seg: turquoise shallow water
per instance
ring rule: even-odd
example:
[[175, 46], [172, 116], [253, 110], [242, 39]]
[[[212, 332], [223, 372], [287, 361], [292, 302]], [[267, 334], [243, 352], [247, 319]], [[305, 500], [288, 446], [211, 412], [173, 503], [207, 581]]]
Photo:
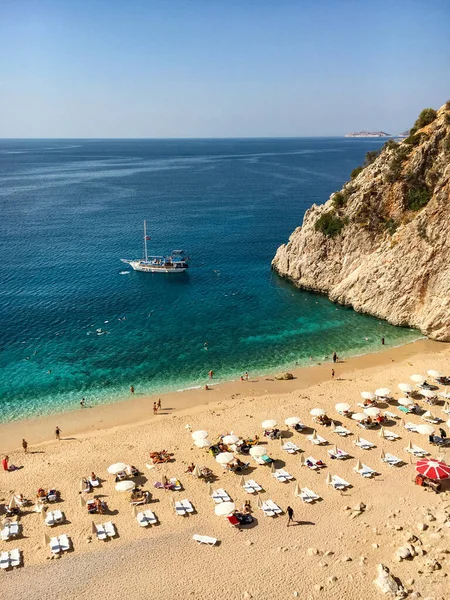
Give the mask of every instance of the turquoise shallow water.
[[[0, 412], [2, 421], [75, 408], [83, 395], [91, 403], [110, 402], [124, 397], [132, 383], [138, 393], [171, 390], [203, 384], [211, 367], [219, 380], [234, 378], [244, 371], [261, 373], [321, 359], [336, 350], [340, 355], [364, 353], [379, 348], [382, 335], [389, 345], [399, 345], [420, 337], [417, 331], [398, 328], [333, 304], [324, 297], [298, 290], [272, 273], [269, 266], [276, 249], [301, 222], [304, 212], [311, 204], [324, 202], [348, 177], [351, 170], [363, 161], [365, 152], [380, 145], [380, 141], [331, 138], [297, 139], [219, 140], [0, 140], [0, 322]], [[191, 271], [177, 276], [131, 272], [119, 259], [142, 256], [142, 221], [148, 219], [151, 252], [162, 253], [183, 246], [191, 256]], [[109, 333], [96, 335], [98, 327]]]

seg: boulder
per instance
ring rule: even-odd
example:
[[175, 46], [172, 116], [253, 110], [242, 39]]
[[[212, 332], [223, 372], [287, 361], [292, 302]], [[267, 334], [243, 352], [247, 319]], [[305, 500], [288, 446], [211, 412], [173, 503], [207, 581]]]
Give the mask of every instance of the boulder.
[[374, 584], [385, 594], [389, 594], [392, 596], [400, 597], [404, 597], [405, 593], [404, 588], [400, 585], [397, 582], [391, 574], [388, 568], [382, 564], [379, 564], [377, 568], [378, 573], [378, 577], [374, 580]]
[[277, 375], [275, 375], [275, 379], [278, 380], [293, 380], [294, 378], [293, 374], [289, 372], [284, 372], [286, 373], [281, 373]]

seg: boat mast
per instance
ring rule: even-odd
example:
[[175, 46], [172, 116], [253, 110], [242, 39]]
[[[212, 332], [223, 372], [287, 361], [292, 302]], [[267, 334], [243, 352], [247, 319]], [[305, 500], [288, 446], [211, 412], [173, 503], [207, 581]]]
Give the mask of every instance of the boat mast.
[[144, 257], [146, 262], [148, 262], [147, 243], [146, 224], [146, 220], [144, 220]]

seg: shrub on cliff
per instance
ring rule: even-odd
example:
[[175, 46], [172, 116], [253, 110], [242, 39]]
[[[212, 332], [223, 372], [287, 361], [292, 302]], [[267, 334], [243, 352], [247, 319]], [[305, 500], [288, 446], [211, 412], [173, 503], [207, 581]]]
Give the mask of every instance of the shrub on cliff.
[[324, 235], [328, 237], [333, 237], [339, 234], [343, 228], [346, 224], [346, 220], [342, 219], [335, 215], [331, 210], [322, 214], [316, 222], [315, 225], [315, 230], [320, 232]]
[[355, 179], [361, 172], [363, 170], [363, 166], [359, 166], [352, 170], [351, 175], [351, 179]]
[[374, 150], [366, 153], [365, 158], [364, 166], [368, 166], [373, 163], [380, 154], [382, 150]]
[[431, 108], [427, 108], [422, 110], [413, 126], [410, 131], [410, 136], [415, 134], [418, 130], [430, 124], [436, 119], [437, 115], [437, 111]]
[[431, 193], [427, 187], [422, 186], [420, 187], [413, 187], [409, 189], [407, 194], [406, 201], [406, 208], [410, 210], [417, 211], [424, 207], [429, 201], [431, 197]]

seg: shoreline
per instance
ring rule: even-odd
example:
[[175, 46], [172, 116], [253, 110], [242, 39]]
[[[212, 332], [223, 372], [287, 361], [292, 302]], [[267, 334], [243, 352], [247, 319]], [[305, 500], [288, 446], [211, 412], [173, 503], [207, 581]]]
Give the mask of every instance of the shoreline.
[[[128, 426], [141, 424], [195, 411], [207, 405], [248, 397], [257, 397], [284, 394], [304, 389], [331, 380], [331, 368], [336, 370], [336, 380], [357, 370], [363, 371], [405, 360], [417, 355], [439, 353], [447, 348], [448, 344], [427, 339], [421, 339], [401, 346], [393, 347], [384, 346], [381, 351], [349, 357], [335, 364], [328, 362], [315, 365], [301, 366], [289, 370], [294, 376], [294, 380], [282, 381], [274, 380], [274, 374], [258, 376], [245, 382], [238, 380], [219, 382], [211, 381], [212, 388], [207, 391], [197, 388], [193, 388], [161, 394], [136, 394], [115, 403], [105, 404], [0, 424], [1, 453], [13, 452], [21, 447], [21, 440], [25, 436], [30, 446], [53, 441], [56, 424], [61, 428], [63, 440], [68, 436], [81, 435], [89, 437]], [[153, 402], [162, 399], [162, 412], [158, 415], [153, 415]]]

